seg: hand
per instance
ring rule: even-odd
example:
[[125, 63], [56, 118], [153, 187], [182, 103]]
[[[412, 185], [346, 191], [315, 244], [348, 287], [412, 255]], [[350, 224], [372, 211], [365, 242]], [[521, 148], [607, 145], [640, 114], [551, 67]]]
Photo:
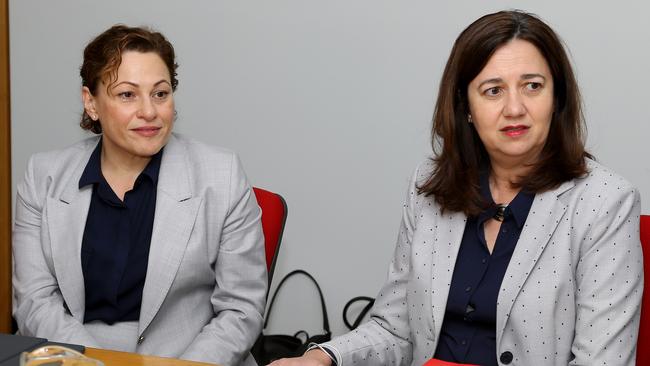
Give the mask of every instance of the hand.
[[267, 366], [331, 366], [331, 361], [328, 355], [319, 349], [314, 349], [307, 352], [302, 356], [293, 358], [288, 358], [277, 360]]

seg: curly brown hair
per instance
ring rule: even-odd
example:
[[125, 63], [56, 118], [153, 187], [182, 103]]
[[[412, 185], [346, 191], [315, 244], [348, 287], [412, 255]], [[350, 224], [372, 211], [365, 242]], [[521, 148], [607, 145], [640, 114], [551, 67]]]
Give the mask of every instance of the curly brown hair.
[[[80, 69], [80, 74], [82, 81], [82, 85], [88, 88], [91, 94], [95, 94], [100, 81], [104, 81], [108, 90], [111, 85], [117, 80], [117, 72], [122, 60], [122, 54], [127, 51], [154, 52], [159, 55], [167, 67], [170, 75], [172, 91], [175, 91], [178, 84], [176, 69], [178, 65], [175, 61], [175, 53], [172, 44], [160, 33], [144, 27], [131, 27], [121, 24], [116, 24], [96, 37], [85, 47], [83, 55], [83, 63]], [[80, 124], [81, 128], [99, 134], [103, 131], [99, 120], [93, 120], [84, 110]]]

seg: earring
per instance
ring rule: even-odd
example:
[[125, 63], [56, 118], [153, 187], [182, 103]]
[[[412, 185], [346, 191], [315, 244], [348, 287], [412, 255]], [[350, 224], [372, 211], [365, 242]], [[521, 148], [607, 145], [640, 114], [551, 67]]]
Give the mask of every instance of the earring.
[[472, 124], [473, 122], [473, 120], [471, 114], [468, 114], [468, 123]]

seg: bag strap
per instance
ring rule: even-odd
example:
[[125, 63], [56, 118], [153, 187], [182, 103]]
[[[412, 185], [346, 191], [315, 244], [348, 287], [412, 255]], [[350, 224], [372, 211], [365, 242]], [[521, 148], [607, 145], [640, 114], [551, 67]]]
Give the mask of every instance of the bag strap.
[[[357, 296], [348, 301], [345, 305], [343, 311], [343, 319], [344, 323], [348, 328], [349, 330], [353, 330], [357, 328], [362, 321], [365, 316], [369, 311], [372, 307], [374, 305], [375, 299], [370, 297], [364, 296]], [[348, 310], [351, 305], [359, 301], [366, 301], [368, 302], [364, 308], [361, 311], [357, 317], [351, 325], [348, 319]]]
[[285, 282], [287, 280], [294, 275], [301, 274], [309, 278], [314, 284], [319, 293], [322, 311], [323, 317], [323, 327], [327, 334], [331, 334], [330, 330], [328, 316], [324, 299], [321, 289], [319, 285], [313, 276], [307, 272], [301, 269], [296, 269], [285, 276], [278, 285], [271, 299], [264, 324], [264, 329], [266, 329], [270, 316], [275, 299], [280, 289]]

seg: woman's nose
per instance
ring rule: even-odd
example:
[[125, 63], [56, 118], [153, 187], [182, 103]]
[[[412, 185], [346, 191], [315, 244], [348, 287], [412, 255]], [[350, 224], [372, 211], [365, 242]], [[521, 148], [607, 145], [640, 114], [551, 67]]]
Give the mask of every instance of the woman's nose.
[[153, 102], [152, 101], [148, 99], [144, 99], [142, 102], [138, 111], [137, 117], [143, 119], [147, 121], [149, 121], [153, 120], [156, 116], [156, 109]]
[[517, 117], [522, 115], [526, 113], [526, 108], [523, 102], [522, 96], [518, 93], [509, 93], [506, 100], [506, 104], [504, 108], [504, 115], [507, 117]]

